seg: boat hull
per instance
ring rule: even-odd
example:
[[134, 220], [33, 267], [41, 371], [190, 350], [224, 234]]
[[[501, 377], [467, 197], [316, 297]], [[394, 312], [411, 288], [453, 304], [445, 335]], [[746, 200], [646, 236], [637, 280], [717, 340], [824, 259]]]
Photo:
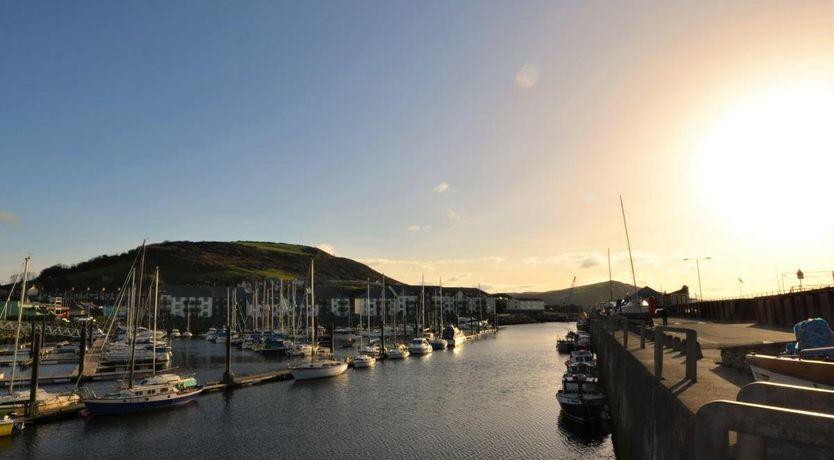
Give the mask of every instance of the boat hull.
[[557, 396], [563, 414], [573, 419], [581, 421], [591, 421], [600, 419], [604, 410], [605, 402], [605, 397], [601, 395], [597, 396], [582, 395], [560, 392]]
[[164, 395], [145, 397], [117, 399], [90, 399], [84, 401], [85, 407], [88, 413], [94, 416], [122, 414], [175, 407], [189, 403], [195, 400], [202, 392], [202, 387], [187, 393], [176, 395]]
[[429, 346], [430, 347], [409, 347], [408, 349], [411, 355], [422, 355], [431, 353], [433, 350], [433, 348]]
[[756, 380], [777, 383], [802, 386], [830, 390], [834, 390], [834, 363], [822, 361], [809, 360], [761, 355], [747, 355], [746, 360]]
[[347, 363], [339, 363], [323, 367], [319, 366], [301, 366], [290, 369], [295, 380], [308, 380], [333, 377], [343, 374], [347, 369]]

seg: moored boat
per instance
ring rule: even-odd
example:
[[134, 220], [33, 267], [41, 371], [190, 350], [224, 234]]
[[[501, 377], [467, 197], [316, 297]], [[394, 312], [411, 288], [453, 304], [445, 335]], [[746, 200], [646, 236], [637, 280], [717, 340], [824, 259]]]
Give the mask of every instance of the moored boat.
[[804, 359], [798, 356], [776, 356], [748, 354], [745, 358], [756, 380], [777, 383], [802, 386], [830, 390], [834, 390], [834, 362], [809, 359]]
[[590, 421], [600, 419], [606, 403], [606, 397], [597, 387], [598, 381], [596, 377], [589, 376], [581, 374], [570, 374], [563, 376], [562, 382], [563, 388], [557, 392], [557, 399], [564, 414], [574, 419], [582, 421]]
[[442, 332], [442, 338], [447, 341], [447, 346], [450, 348], [454, 348], [462, 345], [466, 342], [466, 337], [464, 333], [454, 325], [449, 325], [444, 328]]
[[136, 386], [123, 388], [117, 391], [101, 396], [97, 396], [94, 391], [86, 387], [82, 388], [85, 393], [84, 401], [86, 413], [92, 416], [122, 414], [177, 406], [189, 403], [199, 396], [203, 388], [194, 377], [181, 377], [175, 374], [161, 374], [141, 380]]
[[365, 368], [373, 366], [376, 362], [376, 358], [373, 357], [366, 354], [362, 354], [353, 358], [352, 364], [354, 368]]
[[433, 348], [425, 338], [414, 338], [411, 342], [408, 347], [408, 351], [412, 354], [416, 355], [420, 355], [432, 353]]

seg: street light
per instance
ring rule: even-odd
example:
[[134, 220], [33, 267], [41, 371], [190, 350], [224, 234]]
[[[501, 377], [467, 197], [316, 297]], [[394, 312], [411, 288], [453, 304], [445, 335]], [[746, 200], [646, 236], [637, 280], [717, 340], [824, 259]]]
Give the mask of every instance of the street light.
[[696, 263], [696, 271], [697, 269], [699, 288], [700, 300], [703, 301], [703, 295], [701, 281], [699, 265], [700, 260], [709, 260], [712, 258], [710, 257], [703, 257], [701, 258], [685, 258], [682, 260], [687, 261], [694, 260]]

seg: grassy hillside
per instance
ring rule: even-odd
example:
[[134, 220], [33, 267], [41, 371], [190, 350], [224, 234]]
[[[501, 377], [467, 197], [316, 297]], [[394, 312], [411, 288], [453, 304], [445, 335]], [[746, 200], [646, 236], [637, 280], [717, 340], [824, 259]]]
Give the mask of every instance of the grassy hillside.
[[[573, 291], [572, 295], [570, 294], [571, 288], [544, 292], [530, 292], [510, 294], [522, 298], [535, 298], [544, 300], [546, 305], [562, 305], [567, 303], [570, 297], [570, 304], [579, 305], [595, 305], [601, 302], [609, 299], [609, 282], [604, 282], [581, 286], [576, 286]], [[613, 288], [613, 298], [616, 299], [625, 297], [633, 293], [634, 289], [632, 285], [614, 280], [611, 284]]]
[[[239, 241], [235, 242], [197, 242], [180, 241], [155, 244], [147, 246], [145, 265], [147, 274], [152, 272], [155, 266], [159, 266], [161, 281], [170, 284], [206, 285], [226, 286], [258, 279], [278, 279], [307, 278], [311, 259], [316, 258], [316, 284], [352, 287], [367, 279], [380, 279], [382, 275], [367, 266], [350, 259], [333, 256], [316, 248], [305, 246], [281, 243]], [[121, 254], [97, 257], [73, 266], [54, 266], [43, 270], [37, 280], [37, 285], [48, 292], [75, 289], [114, 289], [120, 286], [137, 256], [137, 248]], [[397, 280], [389, 280], [393, 284], [398, 284]]]

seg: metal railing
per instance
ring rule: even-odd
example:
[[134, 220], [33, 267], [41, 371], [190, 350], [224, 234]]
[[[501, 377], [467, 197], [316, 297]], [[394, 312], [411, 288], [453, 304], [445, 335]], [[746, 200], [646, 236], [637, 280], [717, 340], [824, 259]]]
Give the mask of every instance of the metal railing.
[[697, 338], [697, 331], [691, 329], [666, 326], [655, 326], [654, 331], [654, 351], [655, 377], [662, 380], [663, 363], [664, 331], [672, 332], [685, 333], [686, 338], [681, 350], [686, 356], [686, 377], [693, 382], [697, 382], [697, 361], [700, 356]]
[[[834, 450], [834, 439], [831, 435], [834, 424], [834, 415], [825, 414], [735, 401], [718, 400], [708, 403], [701, 407], [695, 416], [694, 427], [694, 459], [730, 459], [728, 433], [733, 431], [746, 435], [790, 441]], [[742, 457], [750, 452], [739, 452], [738, 460], [749, 460], [762, 457]], [[755, 454], [759, 455], [764, 452], [760, 450]]]
[[[754, 382], [743, 387], [739, 392], [736, 399], [740, 402], [750, 403], [825, 414], [834, 414], [834, 391], [765, 382]], [[738, 432], [737, 455], [738, 460], [764, 460], [767, 455], [767, 438], [753, 434]]]

